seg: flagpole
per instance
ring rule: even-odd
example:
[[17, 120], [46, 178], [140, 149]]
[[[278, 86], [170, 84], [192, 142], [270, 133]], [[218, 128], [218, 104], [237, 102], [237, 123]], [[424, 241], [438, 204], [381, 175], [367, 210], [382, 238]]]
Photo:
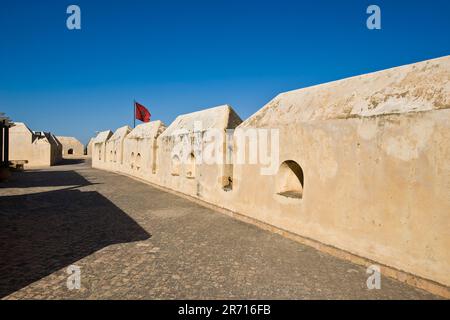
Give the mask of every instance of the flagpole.
[[136, 112], [136, 100], [134, 100], [133, 107], [134, 105], [133, 112], [133, 128], [135, 128]]

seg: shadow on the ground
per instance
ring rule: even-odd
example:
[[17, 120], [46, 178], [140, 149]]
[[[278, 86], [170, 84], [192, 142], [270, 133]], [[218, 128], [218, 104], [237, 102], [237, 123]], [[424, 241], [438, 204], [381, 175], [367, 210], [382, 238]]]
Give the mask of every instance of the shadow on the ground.
[[67, 165], [80, 164], [86, 162], [86, 159], [80, 158], [63, 158], [62, 160], [55, 164], [55, 166]]
[[[0, 196], [0, 298], [8, 295], [18, 290], [107, 246], [114, 244], [144, 240], [151, 236], [124, 212], [107, 199], [97, 192], [90, 191], [84, 192], [70, 188], [61, 190], [14, 196]], [[59, 172], [42, 172], [42, 174], [61, 174], [64, 181], [69, 185], [86, 180], [73, 171], [63, 171]]]
[[31, 171], [14, 172], [9, 180], [0, 184], [0, 188], [29, 188], [36, 187], [79, 186], [85, 186], [93, 184], [80, 175], [76, 172], [71, 170], [63, 171], [64, 170], [59, 171], [55, 170], [54, 171], [46, 170], [33, 170]]

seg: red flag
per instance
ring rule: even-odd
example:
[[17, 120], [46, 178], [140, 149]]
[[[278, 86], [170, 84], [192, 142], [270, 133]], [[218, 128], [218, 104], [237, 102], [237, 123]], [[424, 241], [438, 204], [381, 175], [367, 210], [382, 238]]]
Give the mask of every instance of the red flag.
[[149, 122], [150, 120], [151, 115], [148, 109], [142, 105], [137, 102], [135, 102], [135, 118], [143, 122]]

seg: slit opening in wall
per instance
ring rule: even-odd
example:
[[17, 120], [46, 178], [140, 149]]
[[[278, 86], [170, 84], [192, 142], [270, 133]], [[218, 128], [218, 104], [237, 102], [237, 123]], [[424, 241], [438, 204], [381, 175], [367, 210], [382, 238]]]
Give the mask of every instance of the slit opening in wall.
[[135, 155], [133, 151], [131, 154], [130, 162], [130, 166], [132, 170], [134, 167]]
[[136, 170], [139, 171], [141, 166], [141, 154], [139, 153], [137, 153], [136, 160]]
[[225, 162], [224, 167], [223, 165], [222, 184], [222, 190], [226, 192], [232, 191], [233, 189], [233, 177], [234, 173], [233, 172], [234, 168], [233, 161], [233, 135], [228, 132], [227, 133], [226, 138], [226, 142], [223, 147], [227, 150], [224, 156]]
[[190, 154], [187, 161], [186, 168], [186, 177], [191, 179], [195, 178], [196, 168], [196, 162], [195, 157], [193, 153], [190, 153]]
[[69, 155], [73, 155], [73, 149], [69, 149], [68, 152]]
[[152, 150], [152, 164], [151, 162], [152, 170], [152, 174], [156, 174], [157, 164], [156, 165], [157, 153], [157, 149], [156, 144], [154, 144]]
[[233, 182], [232, 177], [228, 176], [227, 176], [223, 178], [224, 180], [223, 187], [222, 189], [227, 192], [230, 191], [232, 191], [233, 187]]
[[172, 157], [171, 170], [171, 175], [174, 176], [179, 176], [180, 174], [180, 160], [178, 156], [176, 155]]
[[304, 177], [303, 170], [300, 165], [296, 161], [289, 160], [282, 163], [277, 174], [276, 179], [276, 191], [277, 195], [282, 196], [287, 198], [298, 199], [303, 199], [304, 183]]
[[221, 178], [222, 186], [222, 190], [226, 192], [232, 191], [233, 189], [233, 165], [231, 164], [225, 164], [223, 168], [223, 174]]

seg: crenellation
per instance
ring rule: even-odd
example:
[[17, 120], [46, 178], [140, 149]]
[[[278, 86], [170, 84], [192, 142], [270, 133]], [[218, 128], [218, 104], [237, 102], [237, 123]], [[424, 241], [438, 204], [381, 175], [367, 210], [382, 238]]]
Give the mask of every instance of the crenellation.
[[[123, 166], [112, 166], [107, 162], [92, 161], [94, 167], [121, 172], [138, 177], [165, 188], [179, 192], [266, 224], [321, 243], [446, 286], [450, 286], [450, 278], [446, 270], [450, 269], [448, 226], [450, 222], [450, 191], [447, 179], [449, 175], [450, 141], [447, 136], [450, 131], [450, 55], [441, 58], [279, 94], [243, 123], [232, 108], [226, 105], [178, 116], [167, 128], [158, 122], [137, 126], [130, 134], [130, 129], [120, 129], [111, 137], [103, 136], [103, 144], [111, 145], [118, 137], [126, 146], [113, 149], [119, 153], [125, 150]], [[242, 133], [256, 137], [275, 129], [278, 139], [278, 146], [271, 145], [267, 152], [279, 151], [277, 170], [271, 174], [261, 174], [263, 166], [259, 155], [252, 164], [247, 161], [252, 144], [237, 145]], [[218, 148], [209, 152], [220, 159], [230, 158], [231, 162], [207, 163], [204, 158], [212, 138], [219, 138]], [[146, 138], [138, 134], [144, 127], [159, 128], [158, 133]], [[225, 138], [231, 128], [232, 140]], [[261, 148], [261, 143], [256, 143], [254, 148]], [[231, 157], [223, 153], [230, 150]], [[138, 163], [137, 155], [143, 158]]]

